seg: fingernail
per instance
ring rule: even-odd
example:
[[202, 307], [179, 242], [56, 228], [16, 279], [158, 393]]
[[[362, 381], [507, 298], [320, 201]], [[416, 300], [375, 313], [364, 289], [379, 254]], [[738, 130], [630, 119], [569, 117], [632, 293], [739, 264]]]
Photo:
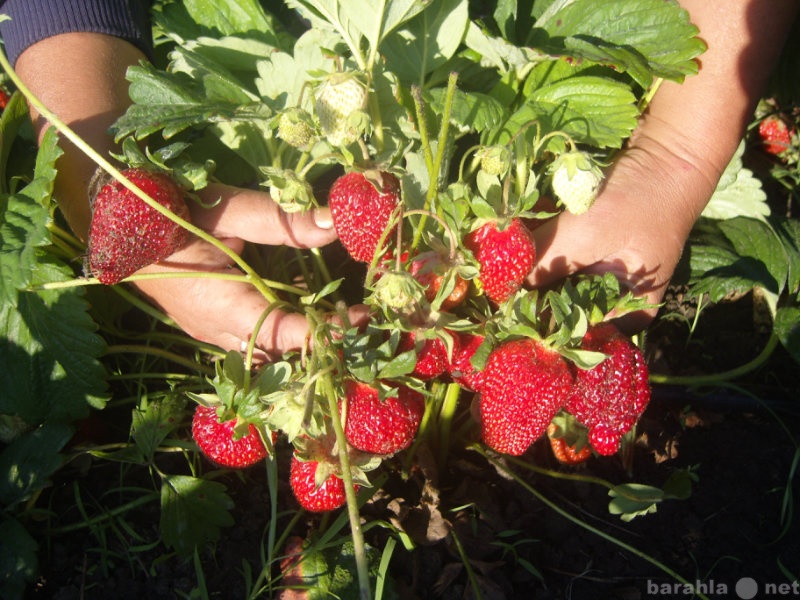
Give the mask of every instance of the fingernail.
[[318, 208], [313, 211], [313, 219], [316, 226], [322, 229], [330, 229], [334, 226], [330, 210], [324, 207], [322, 208]]

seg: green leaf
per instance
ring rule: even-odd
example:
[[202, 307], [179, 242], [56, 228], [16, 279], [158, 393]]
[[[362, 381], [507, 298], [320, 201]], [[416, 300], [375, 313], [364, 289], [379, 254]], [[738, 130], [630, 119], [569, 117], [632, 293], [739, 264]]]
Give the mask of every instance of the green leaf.
[[575, 56], [609, 64], [621, 71], [627, 71], [643, 87], [649, 86], [650, 80], [646, 73], [681, 82], [686, 75], [697, 73], [698, 67], [695, 59], [707, 48], [698, 36], [698, 29], [690, 23], [688, 14], [676, 1], [652, 0], [555, 0], [539, 18], [528, 41], [533, 46], [542, 48], [555, 55], [569, 53]]
[[38, 544], [35, 540], [19, 521], [11, 518], [7, 518], [0, 521], [0, 581], [0, 597], [10, 600], [24, 599], [28, 583], [32, 582], [38, 573]]
[[715, 303], [731, 293], [744, 293], [756, 287], [761, 287], [773, 296], [780, 294], [785, 287], [789, 271], [787, 255], [781, 240], [769, 223], [751, 218], [738, 217], [717, 223], [717, 228], [730, 246], [699, 244], [691, 246], [690, 263], [692, 274], [692, 294], [708, 293]]
[[223, 484], [194, 477], [177, 475], [165, 475], [162, 482], [161, 495], [161, 511], [160, 528], [162, 539], [167, 546], [182, 555], [188, 555], [196, 548], [209, 541], [216, 541], [220, 534], [220, 528], [232, 525], [234, 521], [229, 511], [233, 508], [233, 502], [226, 492], [226, 488]]
[[530, 122], [537, 121], [541, 124], [543, 133], [560, 130], [570, 135], [576, 142], [590, 144], [598, 147], [619, 148], [637, 125], [638, 113], [635, 97], [628, 86], [618, 80], [586, 74], [579, 74], [554, 80], [550, 78], [542, 79], [541, 75], [547, 71], [547, 65], [541, 65], [533, 69], [525, 87], [526, 102], [503, 126], [494, 143], [504, 143]]
[[664, 492], [660, 489], [649, 485], [633, 483], [615, 485], [609, 492], [611, 499], [608, 509], [610, 514], [619, 515], [623, 521], [629, 521], [638, 516], [655, 513], [657, 509], [657, 504], [664, 499]]
[[[272, 19], [266, 14], [257, 0], [239, 0], [232, 2], [225, 0], [183, 0], [178, 7], [172, 7], [169, 2], [164, 9], [165, 12], [182, 8], [195, 24], [206, 30], [211, 30], [217, 34], [228, 35], [243, 33], [274, 37], [274, 25]], [[173, 13], [171, 23], [176, 22], [177, 14]], [[166, 25], [170, 27], [169, 20]]]
[[62, 153], [57, 144], [57, 136], [54, 128], [48, 128], [43, 138], [37, 157], [33, 180], [21, 190], [4, 201], [0, 198], [0, 262], [0, 303], [16, 304], [18, 291], [30, 283], [37, 258], [37, 249], [51, 242], [48, 227], [51, 220], [49, 206], [55, 175], [55, 162]]
[[62, 466], [63, 458], [59, 453], [72, 436], [74, 430], [65, 424], [47, 423], [40, 427], [14, 440], [0, 454], [0, 504], [8, 508], [29, 498], [32, 494], [48, 485], [50, 476]]
[[135, 409], [132, 413], [132, 420], [131, 435], [135, 442], [138, 449], [147, 460], [152, 460], [159, 446], [181, 423], [185, 411], [183, 401], [179, 401], [175, 395], [167, 395], [162, 400], [149, 402], [143, 407]]
[[[8, 304], [0, 305], [0, 329], [4, 334], [0, 341], [0, 390], [0, 413], [17, 415], [32, 424], [38, 424], [50, 419], [69, 421], [86, 416], [89, 405], [102, 408], [106, 386], [104, 370], [98, 359], [105, 352], [105, 342], [95, 333], [96, 325], [90, 317], [82, 288], [68, 288], [20, 292], [17, 307]], [[52, 258], [42, 255], [31, 275], [31, 285], [71, 280], [71, 270], [56, 263]]]
[[257, 101], [258, 97], [253, 93], [247, 90], [239, 80], [223, 66], [201, 52], [192, 51], [193, 48], [198, 48], [197, 44], [190, 43], [185, 46], [178, 48], [171, 53], [170, 71], [174, 73], [183, 73], [190, 77], [194, 82], [201, 84], [205, 99], [211, 102], [221, 102], [235, 104], [244, 104]]
[[447, 62], [455, 54], [463, 40], [469, 24], [469, 3], [465, 0], [435, 0], [424, 10], [383, 42], [381, 50], [386, 62], [402, 82], [423, 84], [427, 75]]
[[774, 320], [774, 331], [783, 346], [795, 362], [800, 364], [800, 307], [792, 306], [794, 307], [780, 307], [777, 311]]
[[754, 176], [751, 170], [744, 168], [742, 158], [745, 148], [744, 141], [739, 146], [736, 153], [723, 173], [709, 202], [702, 213], [703, 217], [722, 220], [740, 216], [758, 219], [765, 219], [770, 213], [770, 208], [766, 201], [767, 196], [762, 187], [761, 181]]
[[796, 219], [774, 216], [770, 221], [780, 240], [787, 255], [787, 264], [788, 268], [786, 289], [789, 293], [794, 294], [800, 292], [800, 220]]

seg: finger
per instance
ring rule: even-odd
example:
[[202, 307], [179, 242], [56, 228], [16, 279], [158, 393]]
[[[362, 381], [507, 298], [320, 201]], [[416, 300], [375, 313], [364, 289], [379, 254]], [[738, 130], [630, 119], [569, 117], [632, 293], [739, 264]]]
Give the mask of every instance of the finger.
[[285, 245], [301, 248], [319, 247], [330, 243], [337, 238], [330, 212], [326, 207], [312, 209], [304, 212], [286, 213], [265, 192], [234, 187], [221, 184], [210, 184], [200, 192], [201, 199], [212, 206], [193, 208], [192, 217], [196, 225], [218, 237], [240, 238], [254, 243], [274, 245]]

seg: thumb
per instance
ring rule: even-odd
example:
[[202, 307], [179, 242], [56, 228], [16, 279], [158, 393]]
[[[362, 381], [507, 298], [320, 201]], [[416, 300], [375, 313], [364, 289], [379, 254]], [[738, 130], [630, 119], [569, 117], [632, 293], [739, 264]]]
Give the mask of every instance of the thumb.
[[220, 238], [236, 238], [259, 244], [284, 245], [301, 248], [319, 247], [329, 243], [337, 238], [330, 211], [326, 206], [302, 212], [287, 213], [265, 192], [213, 183], [199, 192], [201, 199], [211, 207], [193, 206], [192, 219], [197, 226]]

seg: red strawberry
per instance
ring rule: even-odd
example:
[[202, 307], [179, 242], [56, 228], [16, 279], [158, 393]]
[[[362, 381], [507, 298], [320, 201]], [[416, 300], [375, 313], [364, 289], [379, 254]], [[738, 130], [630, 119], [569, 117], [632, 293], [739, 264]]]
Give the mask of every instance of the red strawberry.
[[[184, 245], [188, 239], [187, 231], [148, 205], [118, 181], [113, 180], [102, 187], [93, 202], [93, 213], [89, 237], [88, 260], [89, 270], [104, 284], [114, 284], [144, 267], [170, 256]], [[184, 219], [188, 219], [188, 210], [182, 189], [168, 175], [139, 168], [133, 168], [122, 171], [126, 178], [156, 201]]]
[[545, 346], [537, 340], [528, 338], [503, 342], [490, 353], [484, 372], [484, 381], [481, 388], [480, 407], [483, 440], [491, 449], [513, 455], [522, 455], [536, 439], [542, 435], [553, 418], [563, 405], [570, 390], [572, 376], [567, 363], [559, 353]]
[[318, 483], [318, 469], [323, 468], [323, 464], [315, 460], [300, 460], [297, 455], [293, 455], [290, 468], [290, 485], [297, 500], [303, 509], [312, 512], [325, 512], [334, 510], [344, 505], [346, 501], [345, 490], [343, 480], [331, 472], [325, 474], [322, 481]]
[[4, 110], [7, 106], [10, 99], [9, 95], [4, 89], [0, 88], [0, 111]]
[[483, 383], [484, 375], [484, 370], [478, 371], [472, 365], [471, 360], [478, 348], [484, 340], [484, 336], [473, 334], [460, 334], [459, 339], [458, 350], [454, 351], [449, 373], [452, 379], [466, 389], [473, 391], [480, 391]]
[[794, 132], [788, 125], [784, 119], [777, 115], [769, 115], [760, 122], [758, 128], [758, 132], [765, 151], [769, 154], [776, 156], [781, 154], [791, 147]]
[[491, 221], [470, 232], [464, 239], [465, 246], [472, 251], [480, 266], [479, 276], [488, 299], [499, 305], [520, 289], [523, 282], [533, 266], [535, 259], [535, 247], [529, 232], [520, 219], [514, 217], [504, 229], [498, 229], [496, 222]]
[[[401, 336], [398, 349], [401, 352], [417, 349], [417, 360], [416, 365], [411, 375], [427, 381], [436, 378], [450, 370], [450, 356], [447, 345], [443, 339], [438, 337], [427, 338], [423, 340], [418, 340], [416, 332], [404, 332]], [[451, 334], [453, 341], [453, 356], [457, 353], [458, 337]]]
[[[425, 288], [425, 294], [428, 301], [433, 303], [451, 267], [437, 252], [427, 252], [415, 258], [410, 265], [410, 272]], [[469, 289], [469, 282], [457, 274], [454, 274], [455, 279], [452, 290], [448, 296], [441, 301], [440, 309], [446, 311], [451, 310], [462, 303], [466, 297]]]
[[192, 425], [192, 436], [203, 454], [216, 464], [230, 468], [243, 468], [248, 467], [267, 457], [267, 450], [256, 428], [250, 423], [249, 428], [249, 433], [238, 439], [234, 439], [234, 428], [236, 424], [236, 418], [221, 423], [214, 408], [198, 404], [195, 410]]
[[554, 457], [561, 463], [567, 465], [574, 465], [582, 463], [588, 460], [592, 455], [591, 447], [587, 444], [581, 446], [577, 445], [570, 445], [569, 440], [561, 434], [560, 429], [555, 423], [551, 423], [547, 429], [547, 435]]
[[578, 369], [573, 387], [565, 405], [568, 412], [589, 429], [589, 442], [600, 455], [611, 455], [617, 452], [621, 437], [632, 428], [648, 404], [650, 397], [647, 365], [639, 348], [612, 323], [606, 322], [591, 326], [581, 344], [582, 348], [607, 354], [608, 358], [593, 368], [588, 370]]
[[331, 188], [329, 194], [329, 203], [335, 227], [340, 240], [353, 258], [362, 262], [371, 262], [381, 239], [399, 202], [400, 196], [400, 182], [392, 173], [378, 171], [358, 172], [352, 171], [337, 179]]
[[345, 383], [345, 392], [347, 403], [345, 434], [350, 445], [359, 450], [378, 455], [389, 455], [408, 448], [416, 435], [425, 407], [424, 398], [421, 394], [405, 386], [400, 387], [397, 395], [380, 400], [378, 389], [368, 384], [348, 379]]

